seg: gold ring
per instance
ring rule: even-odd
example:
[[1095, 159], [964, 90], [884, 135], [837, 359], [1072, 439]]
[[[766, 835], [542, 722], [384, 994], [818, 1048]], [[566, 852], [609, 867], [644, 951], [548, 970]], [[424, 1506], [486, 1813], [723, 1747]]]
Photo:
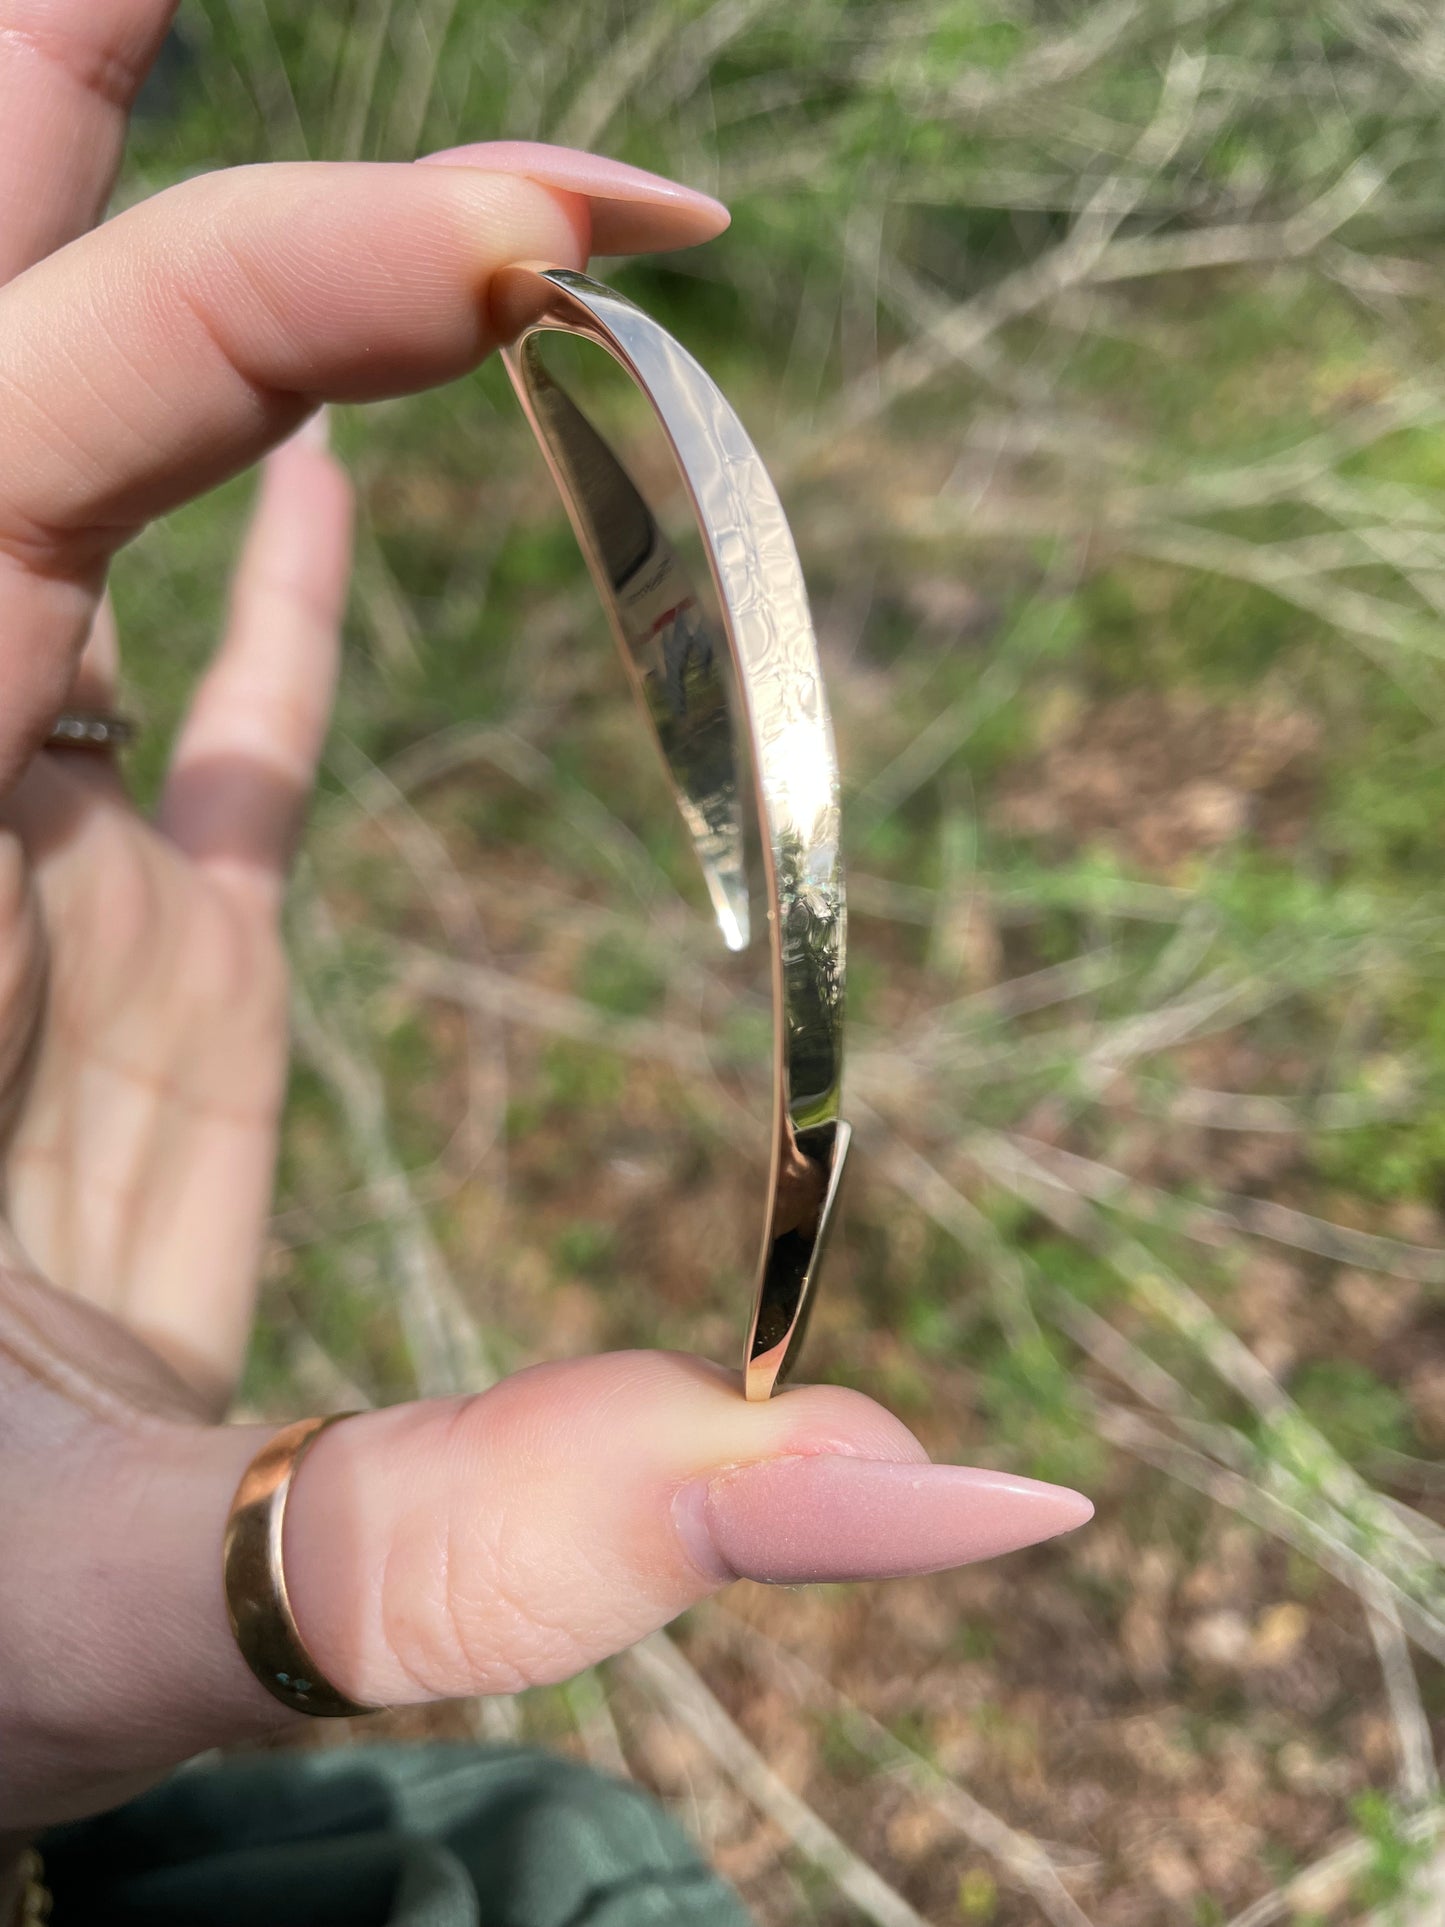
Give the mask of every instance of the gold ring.
[[42, 745], [48, 749], [106, 750], [124, 747], [133, 741], [137, 733], [137, 726], [133, 718], [116, 711], [63, 711], [56, 719]]
[[[845, 901], [840, 849], [840, 785], [822, 673], [801, 567], [777, 491], [735, 412], [700, 365], [663, 327], [623, 296], [580, 273], [539, 263], [503, 268], [493, 281], [493, 308], [515, 340], [503, 352], [504, 364], [557, 483], [635, 689], [662, 752], [724, 941], [734, 951], [747, 947], [750, 924], [744, 813], [748, 788], [757, 822], [773, 990], [773, 1094], [769, 1188], [743, 1364], [746, 1396], [767, 1399], [796, 1361], [851, 1136], [840, 1114], [845, 964]], [[633, 379], [665, 434], [695, 517], [718, 614], [704, 602], [624, 464], [543, 360], [540, 343], [556, 330], [599, 346]]]
[[314, 1439], [329, 1426], [354, 1413], [300, 1420], [276, 1433], [250, 1463], [242, 1477], [228, 1516], [223, 1549], [223, 1578], [228, 1617], [239, 1650], [257, 1679], [276, 1699], [293, 1710], [316, 1717], [351, 1717], [379, 1710], [353, 1701], [327, 1681], [306, 1649], [294, 1617], [284, 1572], [283, 1539], [286, 1505], [297, 1468]]

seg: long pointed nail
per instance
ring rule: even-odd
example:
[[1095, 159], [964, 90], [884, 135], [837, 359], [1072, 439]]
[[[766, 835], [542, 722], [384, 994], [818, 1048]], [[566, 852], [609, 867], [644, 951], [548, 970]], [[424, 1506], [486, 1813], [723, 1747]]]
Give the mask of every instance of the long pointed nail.
[[698, 1568], [721, 1582], [738, 1576], [784, 1584], [910, 1576], [935, 1572], [1026, 1547], [1084, 1524], [1093, 1514], [1092, 1502], [1074, 1490], [1013, 1475], [968, 1467], [872, 1460], [828, 1453], [765, 1461], [690, 1481], [675, 1496], [673, 1516], [680, 1540]]
[[712, 197], [667, 178], [608, 157], [548, 143], [515, 140], [473, 143], [426, 156], [421, 164], [477, 167], [482, 170], [520, 175], [542, 185], [576, 193], [594, 202], [639, 204], [675, 212], [700, 241], [722, 232], [732, 219], [726, 206]]

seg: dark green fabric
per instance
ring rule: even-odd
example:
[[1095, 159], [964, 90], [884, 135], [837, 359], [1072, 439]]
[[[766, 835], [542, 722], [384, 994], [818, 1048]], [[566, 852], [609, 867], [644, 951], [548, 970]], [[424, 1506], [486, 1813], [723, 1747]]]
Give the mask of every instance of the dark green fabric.
[[54, 1927], [120, 1927], [142, 1922], [154, 1927], [429, 1927], [748, 1927], [749, 1918], [735, 1894], [707, 1868], [658, 1804], [638, 1790], [563, 1759], [528, 1749], [434, 1746], [341, 1749], [314, 1754], [262, 1756], [186, 1771], [122, 1809], [52, 1832], [41, 1844], [55, 1902]]

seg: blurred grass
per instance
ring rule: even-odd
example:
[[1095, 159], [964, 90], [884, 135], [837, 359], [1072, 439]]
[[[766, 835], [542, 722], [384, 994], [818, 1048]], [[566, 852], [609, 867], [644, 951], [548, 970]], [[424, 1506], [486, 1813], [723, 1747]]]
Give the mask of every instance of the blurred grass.
[[[142, 196], [193, 170], [275, 157], [400, 158], [466, 138], [536, 135], [594, 145], [723, 193], [735, 224], [708, 250], [603, 269], [686, 340], [735, 400], [781, 484], [814, 595], [848, 790], [852, 1111], [860, 1154], [807, 1368], [889, 1399], [935, 1450], [1082, 1484], [1101, 1501], [1091, 1533], [988, 1574], [808, 1599], [758, 1593], [690, 1623], [684, 1643], [713, 1692], [658, 1711], [661, 1674], [613, 1669], [604, 1693], [530, 1695], [521, 1730], [632, 1768], [670, 1795], [765, 1921], [1434, 1922], [1442, 1909], [1434, 1732], [1445, 1709], [1440, 1448], [1445, 1439], [1445, 1022], [1441, 1022], [1445, 534], [1441, 271], [1445, 27], [1415, 5], [1119, 0], [1097, 6], [722, 0], [647, 7], [211, 0], [191, 5], [139, 125], [124, 194]], [[719, 958], [566, 525], [498, 368], [442, 394], [340, 415], [335, 432], [364, 506], [344, 692], [296, 904], [301, 1040], [251, 1402], [266, 1408], [472, 1385], [530, 1359], [600, 1344], [667, 1343], [733, 1356], [749, 1262], [758, 986]], [[147, 786], [214, 630], [249, 487], [243, 479], [152, 531], [123, 559], [115, 590], [148, 733], [136, 763]]]

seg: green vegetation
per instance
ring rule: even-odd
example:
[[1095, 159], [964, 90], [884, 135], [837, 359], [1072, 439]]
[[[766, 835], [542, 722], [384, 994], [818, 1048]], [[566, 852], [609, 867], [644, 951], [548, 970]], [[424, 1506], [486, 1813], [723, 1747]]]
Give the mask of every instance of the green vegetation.
[[[1099, 1501], [1096, 1525], [1052, 1551], [920, 1587], [769, 1596], [691, 1616], [683, 1643], [734, 1721], [915, 1916], [937, 1922], [1428, 1921], [1442, 1821], [1429, 1744], [1445, 1645], [1437, 1457], [1445, 1440], [1445, 753], [1445, 256], [1444, 41], [1432, 13], [1397, 0], [979, 4], [979, 0], [500, 5], [500, 0], [194, 0], [138, 135], [125, 194], [138, 197], [196, 169], [276, 157], [400, 159], [465, 138], [544, 136], [599, 147], [723, 193], [734, 227], [705, 251], [601, 270], [673, 326], [733, 396], [780, 482], [813, 592], [847, 784], [854, 1173], [805, 1369], [891, 1401], [935, 1453], [1083, 1484]], [[250, 1400], [277, 1412], [344, 1389], [388, 1400], [587, 1345], [667, 1342], [733, 1360], [758, 1204], [754, 1140], [766, 1039], [766, 984], [723, 956], [575, 549], [499, 368], [436, 396], [336, 416], [335, 442], [357, 481], [363, 519], [340, 712], [294, 914], [306, 1006]], [[539, 1695], [519, 1712], [526, 1735], [625, 1760], [675, 1801], [768, 1922], [853, 1922], [867, 1892], [813, 1841], [748, 1832], [752, 1798], [619, 1667], [604, 1696]], [[149, 786], [216, 623], [249, 489], [243, 479], [145, 535], [116, 572]], [[428, 995], [407, 964], [416, 947], [477, 966], [463, 998]], [[949, 1800], [955, 1787], [1047, 1846], [1014, 1851]], [[778, 1673], [774, 1642], [816, 1669]]]

